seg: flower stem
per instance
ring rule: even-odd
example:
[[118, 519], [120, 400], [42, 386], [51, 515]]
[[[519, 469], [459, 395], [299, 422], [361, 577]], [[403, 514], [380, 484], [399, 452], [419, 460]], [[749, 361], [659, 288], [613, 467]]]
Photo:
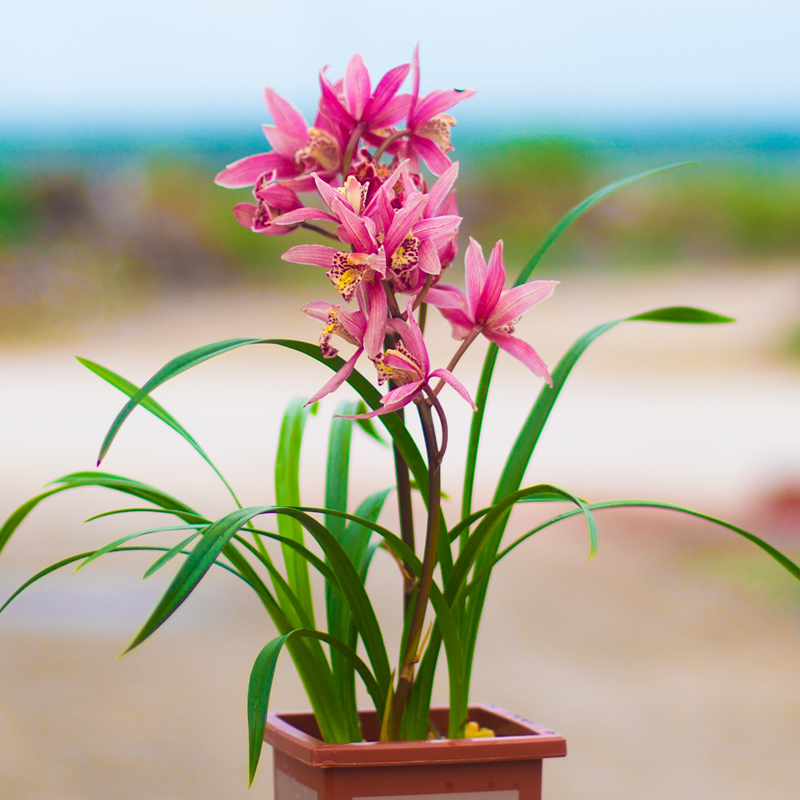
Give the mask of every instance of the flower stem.
[[395, 141], [409, 134], [411, 130], [407, 129], [403, 129], [387, 137], [380, 145], [374, 154], [374, 158], [376, 162], [382, 157], [388, 147]]
[[315, 232], [326, 237], [334, 240], [338, 242], [340, 241], [339, 237], [335, 234], [321, 227], [308, 222], [304, 222], [299, 226], [305, 229]]
[[427, 530], [422, 569], [417, 589], [416, 598], [401, 663], [397, 686], [393, 699], [388, 728], [389, 740], [396, 740], [399, 736], [401, 721], [413, 685], [415, 665], [419, 659], [419, 649], [437, 557], [441, 503], [441, 463], [445, 448], [438, 446], [431, 408], [435, 406], [443, 427], [443, 442], [446, 441], [446, 427], [442, 408], [432, 391], [426, 386], [429, 399], [421, 399], [417, 403], [427, 451], [429, 472]]
[[[394, 445], [394, 456], [396, 476], [401, 537], [404, 543], [413, 551], [415, 550], [415, 539], [409, 468], [398, 448]], [[403, 614], [407, 612], [415, 582], [411, 577], [411, 573], [407, 565], [405, 565], [403, 607]], [[397, 413], [402, 417], [404, 409], [400, 409]]]
[[[481, 328], [475, 327], [470, 333], [462, 342], [458, 349], [451, 359], [446, 368], [449, 372], [453, 371], [463, 355], [481, 332]], [[444, 385], [444, 381], [440, 379], [433, 391], [433, 395], [438, 395]]]
[[345, 151], [343, 161], [342, 173], [345, 179], [347, 178], [351, 167], [353, 154], [358, 144], [365, 129], [364, 123], [359, 123], [353, 131]]

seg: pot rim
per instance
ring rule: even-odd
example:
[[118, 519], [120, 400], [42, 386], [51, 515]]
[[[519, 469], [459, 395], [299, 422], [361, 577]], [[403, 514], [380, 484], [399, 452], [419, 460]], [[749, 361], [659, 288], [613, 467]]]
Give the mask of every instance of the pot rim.
[[[267, 717], [265, 740], [276, 749], [310, 766], [326, 767], [388, 766], [414, 764], [535, 760], [566, 755], [566, 739], [551, 730], [498, 707], [485, 704], [469, 704], [469, 717], [484, 727], [495, 729], [497, 736], [465, 739], [434, 739], [418, 741], [366, 741], [341, 744], [328, 744], [320, 739], [313, 712], [271, 712]], [[358, 711], [365, 728], [379, 729], [377, 713], [373, 710]], [[447, 706], [431, 706], [431, 715], [444, 723], [441, 727], [446, 729]]]

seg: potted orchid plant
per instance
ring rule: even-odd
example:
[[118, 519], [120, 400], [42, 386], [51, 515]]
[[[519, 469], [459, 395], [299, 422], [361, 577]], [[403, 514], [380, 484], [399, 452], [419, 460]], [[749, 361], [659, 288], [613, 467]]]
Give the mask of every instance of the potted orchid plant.
[[[198, 347], [171, 360], [140, 387], [107, 368], [82, 358], [80, 362], [129, 397], [103, 441], [97, 467], [130, 413], [139, 405], [181, 435], [212, 467], [229, 491], [235, 508], [217, 520], [147, 483], [95, 470], [68, 474], [16, 510], [0, 530], [0, 549], [34, 507], [47, 497], [81, 486], [104, 487], [147, 504], [110, 513], [158, 512], [174, 518], [178, 524], [136, 531], [95, 550], [60, 561], [37, 573], [9, 598], [56, 569], [77, 562], [80, 567], [111, 552], [148, 550], [158, 554], [147, 575], [184, 556], [169, 587], [127, 650], [144, 642], [180, 607], [214, 565], [230, 571], [254, 591], [279, 632], [255, 659], [248, 691], [249, 767], [252, 782], [265, 738], [275, 746], [278, 798], [379, 796], [460, 791], [517, 791], [530, 800], [540, 796], [542, 758], [566, 754], [562, 736], [488, 706], [470, 705], [470, 679], [483, 608], [494, 566], [536, 533], [577, 514], [587, 522], [592, 557], [597, 546], [596, 510], [648, 506], [697, 516], [748, 538], [800, 580], [800, 568], [766, 542], [730, 523], [667, 503], [631, 500], [590, 503], [564, 488], [547, 484], [522, 486], [524, 474], [550, 413], [575, 364], [592, 341], [622, 322], [713, 324], [733, 322], [729, 317], [690, 307], [661, 308], [599, 326], [581, 336], [551, 371], [530, 344], [514, 336], [519, 317], [553, 293], [557, 281], [530, 279], [545, 252], [572, 223], [609, 194], [643, 178], [685, 166], [673, 163], [605, 186], [565, 214], [509, 285], [501, 240], [486, 259], [480, 244], [471, 239], [465, 251], [465, 293], [448, 281], [457, 261], [460, 224], [454, 187], [459, 167], [451, 158], [452, 107], [475, 94], [471, 89], [421, 92], [418, 51], [409, 63], [390, 70], [374, 87], [360, 55], [353, 56], [337, 83], [320, 73], [321, 97], [313, 126], [271, 88], [264, 95], [274, 123], [263, 128], [272, 150], [238, 160], [217, 175], [217, 184], [230, 188], [253, 187], [254, 203], [240, 203], [232, 209], [240, 224], [261, 235], [307, 234], [314, 240], [287, 248], [284, 261], [324, 268], [334, 290], [332, 298], [307, 302], [302, 311], [322, 325], [317, 344], [285, 339], [232, 339]], [[290, 403], [279, 434], [274, 504], [245, 508], [199, 444], [151, 395], [157, 387], [200, 363], [236, 349], [261, 344], [287, 348], [329, 367], [334, 375], [311, 397]], [[523, 363], [542, 386], [509, 453], [489, 507], [472, 508], [476, 466], [494, 369], [500, 350]], [[307, 414], [346, 383], [359, 399], [339, 402], [330, 429], [324, 505], [302, 505], [299, 490], [300, 453]], [[379, 440], [378, 422], [390, 437], [396, 484], [351, 504], [349, 489], [351, 439], [355, 425]], [[393, 660], [366, 587], [371, 561], [381, 551], [395, 560], [403, 576], [404, 628]], [[442, 506], [441, 474], [451, 433], [446, 406], [461, 401], [472, 407], [459, 520], [446, 519]], [[267, 714], [276, 661], [286, 649], [306, 689], [312, 711], [306, 714]], [[571, 504], [510, 543], [503, 540], [509, 517], [519, 504]], [[426, 319], [432, 307], [449, 323], [455, 343], [449, 363], [435, 367], [425, 346]], [[485, 340], [489, 341], [480, 381], [474, 393], [454, 374], [465, 351]], [[433, 680], [443, 658], [449, 685], [449, 707], [431, 707]], [[324, 579], [326, 624], [319, 625], [309, 577], [312, 569]], [[397, 524], [378, 522], [390, 491], [397, 494]], [[364, 685], [373, 707], [365, 712], [357, 706], [357, 680]], [[410, 433], [405, 421], [412, 412], [420, 418], [421, 443]], [[420, 493], [425, 509], [421, 525], [412, 505], [412, 492]], [[157, 545], [142, 543], [158, 532], [179, 540]], [[353, 349], [345, 360], [336, 349], [343, 344]], [[399, 93], [410, 74], [411, 94]], [[362, 783], [352, 778], [364, 766]]]

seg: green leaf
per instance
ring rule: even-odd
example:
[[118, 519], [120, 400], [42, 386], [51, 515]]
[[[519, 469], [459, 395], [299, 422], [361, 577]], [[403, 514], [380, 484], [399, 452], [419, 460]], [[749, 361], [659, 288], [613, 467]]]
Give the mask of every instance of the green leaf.
[[179, 530], [184, 531], [191, 528], [204, 527], [196, 525], [192, 526], [188, 525], [174, 526], [154, 528], [132, 533], [119, 538], [104, 546], [97, 550], [76, 567], [73, 572], [76, 573], [92, 562], [130, 540], [154, 533], [174, 531]]
[[249, 785], [251, 785], [255, 775], [263, 745], [270, 695], [277, 661], [284, 644], [294, 637], [306, 637], [325, 642], [342, 655], [360, 676], [364, 682], [379, 715], [382, 711], [383, 702], [377, 682], [367, 666], [352, 649], [334, 636], [314, 630], [298, 628], [272, 640], [262, 649], [255, 661], [250, 677], [248, 689], [249, 773]]
[[[741, 528], [723, 520], [697, 511], [673, 504], [656, 501], [638, 500], [616, 500], [589, 504], [587, 508], [592, 511], [615, 508], [652, 508], [673, 511], [692, 516], [708, 521], [732, 531], [754, 543], [782, 566], [797, 579], [800, 580], [800, 567], [775, 548], [755, 535]], [[518, 538], [497, 554], [491, 565], [492, 567], [533, 535], [561, 521], [572, 517], [581, 512], [580, 510], [570, 510], [547, 520]], [[474, 584], [482, 577], [478, 574], [473, 581]]]
[[[201, 446], [176, 419], [151, 397], [147, 396], [140, 401], [140, 405], [151, 413], [186, 440], [195, 451], [201, 456], [217, 475], [225, 486], [238, 506], [242, 507], [235, 493], [225, 478]], [[91, 371], [131, 398], [137, 395], [140, 390], [136, 385], [109, 369], [82, 357], [76, 357], [79, 362]]]
[[720, 324], [736, 322], [736, 319], [693, 307], [676, 306], [653, 310], [627, 318], [628, 321], [649, 321], [684, 324]]
[[[698, 309], [683, 307], [671, 307], [647, 312], [633, 317], [615, 320], [595, 327], [577, 340], [562, 358], [552, 373], [552, 386], [545, 385], [541, 390], [512, 448], [495, 491], [494, 499], [495, 503], [517, 491], [550, 414], [572, 370], [583, 353], [600, 336], [625, 321], [653, 321], [698, 324], [706, 324], [714, 322], [728, 322], [729, 318]], [[468, 652], [467, 660], [470, 665], [490, 574], [484, 570], [493, 560], [498, 551], [507, 520], [501, 520], [485, 544], [476, 561], [476, 572], [486, 575], [474, 588], [470, 601], [467, 624], [471, 631], [467, 644]]]
[[[174, 358], [153, 375], [128, 402], [114, 420], [101, 447], [98, 463], [104, 458], [123, 423], [137, 405], [154, 390], [165, 382], [187, 370], [214, 357], [248, 345], [261, 344], [273, 344], [300, 352], [337, 372], [345, 363], [340, 357], [324, 359], [318, 346], [305, 342], [283, 339], [229, 339], [200, 347]], [[423, 498], [427, 499], [427, 468], [416, 444], [396, 413], [381, 415], [380, 421], [387, 430], [406, 461], [422, 489]], [[372, 410], [380, 408], [382, 394], [355, 369], [346, 381]]]
[[[451, 709], [463, 709], [466, 715], [467, 701], [467, 687], [459, 632], [448, 602], [438, 585], [433, 581], [431, 587], [430, 601], [437, 619], [435, 628], [440, 631], [447, 657], [450, 703]], [[400, 538], [384, 527], [353, 515], [317, 508], [305, 507], [301, 510], [316, 513], [333, 513], [349, 519], [353, 519], [381, 536], [395, 557], [406, 564], [416, 578], [421, 575], [422, 563], [418, 557]], [[450, 728], [452, 737], [456, 738], [461, 734], [457, 724]], [[381, 679], [373, 659], [373, 668], [380, 684]], [[369, 646], [365, 639], [365, 646], [369, 654]], [[453, 715], [454, 721], [458, 715]], [[341, 574], [337, 569], [337, 576]]]
[[161, 556], [147, 569], [143, 575], [143, 579], [148, 578], [172, 560], [176, 555], [186, 552], [185, 548], [201, 534], [198, 530], [187, 537], [170, 549], [165, 548], [166, 552]]
[[[331, 421], [330, 426], [326, 472], [325, 507], [329, 509], [346, 512], [348, 503], [349, 475], [353, 420], [345, 417], [358, 414], [358, 407], [364, 405], [362, 401], [343, 401], [337, 405], [335, 415]], [[356, 738], [359, 734], [354, 666], [337, 650], [331, 647], [331, 663], [334, 679], [348, 723]], [[325, 588], [327, 624], [328, 631], [337, 638], [356, 646], [357, 637], [347, 604], [336, 582], [326, 581]], [[346, 519], [326, 514], [324, 518], [325, 526], [345, 549]], [[351, 559], [355, 567], [359, 567], [360, 555], [358, 561]]]
[[[294, 398], [287, 407], [282, 421], [275, 464], [275, 490], [276, 504], [280, 506], [301, 506], [299, 484], [301, 447], [308, 411], [304, 406], [305, 398]], [[298, 555], [297, 551], [282, 543], [282, 548], [288, 583], [303, 607], [305, 615], [309, 621], [308, 627], [315, 627], [313, 603], [307, 561]], [[279, 515], [278, 526], [281, 535], [304, 546], [303, 527], [294, 519], [287, 515]]]
[[[133, 507], [129, 508], [116, 509], [96, 514], [87, 518], [84, 522], [89, 522], [98, 520], [102, 518], [123, 514], [132, 513], [165, 514], [174, 515], [175, 511], [167, 509], [148, 507]], [[182, 511], [182, 516], [187, 522], [192, 523], [194, 522], [203, 524], [211, 521], [198, 514], [192, 515]]]
[[143, 642], [173, 614], [194, 589], [237, 531], [251, 519], [262, 514], [285, 514], [295, 517], [319, 543], [332, 567], [360, 633], [383, 694], [387, 691], [391, 673], [381, 632], [374, 611], [356, 570], [341, 546], [324, 526], [305, 513], [293, 508], [279, 507], [255, 507], [234, 511], [210, 525], [174, 578], [151, 615], [125, 652], [129, 651]]
[[145, 500], [190, 523], [203, 518], [187, 505], [151, 486], [116, 475], [92, 471], [72, 473], [49, 484], [57, 486], [32, 498], [23, 504], [11, 514], [0, 529], [0, 553], [18, 527], [26, 518], [44, 499], [67, 490], [84, 486], [94, 486], [112, 489]]
[[102, 444], [98, 458], [98, 466], [107, 453], [110, 446], [122, 425], [135, 407], [143, 403], [153, 390], [170, 379], [195, 366], [221, 354], [249, 344], [255, 344], [265, 340], [253, 339], [229, 339], [196, 348], [171, 360], [163, 367], [132, 396], [114, 420]]

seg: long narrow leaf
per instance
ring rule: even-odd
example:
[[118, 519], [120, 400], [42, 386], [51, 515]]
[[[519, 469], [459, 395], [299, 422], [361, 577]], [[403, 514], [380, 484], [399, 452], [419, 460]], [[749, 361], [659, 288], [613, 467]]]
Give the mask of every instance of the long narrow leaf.
[[[242, 506], [231, 486], [201, 446], [176, 419], [151, 397], [147, 396], [140, 401], [140, 405], [151, 413], [186, 440], [189, 444], [206, 462], [220, 479], [238, 506]], [[107, 368], [87, 359], [80, 357], [76, 357], [81, 364], [132, 399], [139, 392], [140, 388], [120, 375]]]
[[272, 640], [261, 650], [252, 668], [248, 689], [249, 774], [249, 782], [251, 786], [255, 775], [263, 745], [268, 707], [277, 660], [284, 645], [295, 637], [306, 637], [325, 642], [342, 655], [361, 677], [379, 714], [381, 714], [384, 700], [381, 696], [377, 682], [367, 666], [352, 649], [336, 637], [314, 630], [298, 628]]
[[100, 548], [87, 558], [74, 569], [74, 574], [94, 561], [125, 543], [136, 538], [156, 533], [173, 531], [178, 530], [184, 531], [191, 528], [204, 527], [196, 525], [184, 525], [180, 526], [173, 526], [154, 528], [131, 533], [119, 538]]
[[[525, 471], [554, 405], [571, 371], [588, 346], [600, 336], [622, 322], [631, 321], [652, 321], [683, 324], [712, 324], [732, 322], [732, 318], [699, 309], [684, 307], [669, 307], [648, 312], [631, 317], [612, 321], [596, 327], [578, 339], [559, 362], [552, 375], [552, 386], [543, 386], [512, 448], [495, 492], [494, 501], [499, 501], [515, 492], [521, 484]], [[469, 648], [466, 662], [471, 663], [472, 653], [477, 637], [477, 629], [490, 576], [489, 572], [474, 589], [469, 605], [467, 624], [470, 632], [465, 644]], [[498, 551], [507, 520], [501, 520], [485, 544], [476, 562], [476, 570], [481, 573], [493, 560]]]
[[[305, 426], [308, 416], [308, 410], [304, 408], [304, 398], [293, 398], [285, 411], [281, 427], [275, 465], [275, 490], [276, 504], [280, 506], [301, 506], [299, 485], [300, 475], [300, 457]], [[309, 621], [302, 626], [315, 628], [313, 603], [307, 561], [292, 548], [282, 543], [282, 548], [288, 583], [304, 610], [304, 615]], [[278, 527], [281, 535], [304, 546], [303, 527], [289, 515], [278, 515]]]
[[[765, 552], [797, 579], [800, 580], [800, 568], [797, 564], [771, 545], [759, 537], [737, 526], [707, 514], [674, 504], [656, 501], [640, 500], [616, 500], [589, 504], [588, 508], [592, 511], [616, 508], [652, 508], [673, 511], [705, 520], [725, 528], [749, 540]], [[554, 517], [537, 526], [520, 537], [503, 549], [495, 558], [492, 566], [504, 558], [517, 547], [533, 535], [558, 522], [576, 515], [580, 511], [570, 510]]]
[[157, 560], [150, 565], [143, 575], [144, 580], [165, 566], [179, 554], [186, 552], [185, 548], [201, 534], [198, 530], [193, 533], [171, 548], [166, 550]]
[[[126, 404], [114, 420], [101, 446], [98, 463], [104, 458], [123, 423], [138, 404], [160, 385], [191, 368], [217, 356], [245, 346], [259, 344], [272, 344], [287, 348], [303, 354], [337, 372], [345, 363], [340, 357], [324, 359], [318, 346], [305, 342], [283, 339], [229, 339], [200, 347], [174, 358], [156, 372]], [[402, 454], [418, 483], [423, 497], [427, 502], [427, 468], [417, 446], [397, 414], [386, 414], [379, 418]], [[380, 408], [382, 396], [373, 385], [355, 369], [346, 381], [355, 390], [369, 407], [374, 410]]]

